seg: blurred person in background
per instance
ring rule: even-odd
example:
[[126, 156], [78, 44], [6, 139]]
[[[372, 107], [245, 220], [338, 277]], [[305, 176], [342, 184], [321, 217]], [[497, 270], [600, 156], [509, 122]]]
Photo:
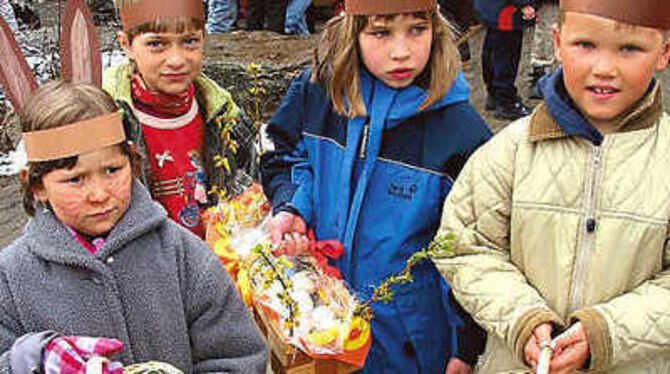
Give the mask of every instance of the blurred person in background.
[[474, 0], [474, 7], [476, 14], [487, 30], [482, 51], [482, 75], [488, 94], [485, 109], [494, 111], [494, 117], [507, 120], [515, 120], [531, 113], [519, 96], [515, 84], [520, 61], [523, 41], [523, 29], [533, 25], [535, 20], [535, 0]]
[[284, 33], [284, 29], [288, 0], [248, 0], [247, 5], [247, 30], [251, 31], [258, 30], [267, 30], [282, 34]]
[[235, 28], [238, 15], [238, 5], [237, 0], [209, 0], [208, 17], [206, 27], [207, 32], [210, 34], [216, 34], [227, 33], [231, 31]]

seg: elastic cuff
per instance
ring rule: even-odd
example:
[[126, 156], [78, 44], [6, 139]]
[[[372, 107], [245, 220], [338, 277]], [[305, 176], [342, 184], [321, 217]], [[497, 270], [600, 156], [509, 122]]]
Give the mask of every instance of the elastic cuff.
[[45, 361], [47, 348], [52, 341], [57, 338], [61, 336], [61, 334], [54, 331], [49, 330], [47, 335], [46, 336], [43, 340], [41, 345], [40, 360], [40, 373], [44, 373], [44, 363]]
[[33, 373], [37, 374], [43, 372], [42, 367], [44, 359], [44, 350], [46, 346], [54, 337], [59, 335], [53, 331], [44, 331], [39, 333], [29, 333], [17, 339], [11, 348], [9, 357], [10, 361], [10, 368], [12, 373]]
[[[274, 194], [271, 199], [272, 200], [273, 212], [275, 214], [282, 210], [287, 203], [289, 205], [294, 193], [294, 189], [288, 188], [281, 188], [274, 191]], [[264, 192], [269, 191], [264, 187]]]
[[557, 326], [564, 326], [563, 322], [559, 316], [554, 312], [548, 309], [542, 308], [537, 308], [528, 311], [519, 318], [512, 333], [511, 339], [513, 351], [514, 351], [519, 362], [524, 363], [525, 361], [525, 357], [524, 352], [526, 344], [532, 335], [535, 328], [542, 323], [551, 323]]
[[276, 209], [274, 213], [275, 215], [281, 212], [287, 212], [294, 215], [299, 216], [303, 218], [299, 211], [291, 204], [289, 203], [285, 203], [280, 206]]
[[612, 363], [613, 348], [608, 325], [604, 317], [596, 309], [584, 309], [574, 313], [570, 320], [576, 321], [577, 320], [581, 322], [587, 337], [590, 349], [590, 362], [589, 371], [600, 371], [606, 369]]

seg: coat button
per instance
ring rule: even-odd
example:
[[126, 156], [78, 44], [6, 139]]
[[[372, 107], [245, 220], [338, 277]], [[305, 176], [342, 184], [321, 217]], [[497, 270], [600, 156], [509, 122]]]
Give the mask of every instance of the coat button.
[[403, 350], [405, 354], [409, 357], [415, 357], [415, 351], [413, 346], [411, 342], [408, 341], [403, 344]]
[[114, 262], [114, 258], [111, 256], [107, 258], [106, 263], [109, 264], [113, 263]]
[[593, 218], [588, 218], [586, 222], [586, 228], [588, 233], [593, 233], [596, 227], [596, 220]]

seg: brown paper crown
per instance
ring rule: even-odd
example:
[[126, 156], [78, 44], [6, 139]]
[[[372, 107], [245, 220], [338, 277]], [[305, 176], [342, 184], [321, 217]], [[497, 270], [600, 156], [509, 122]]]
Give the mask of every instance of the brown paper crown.
[[126, 138], [120, 112], [106, 115], [68, 125], [50, 129], [23, 133], [28, 161], [35, 162], [50, 161], [74, 156], [101, 149], [124, 142]]
[[346, 0], [345, 5], [345, 10], [347, 14], [356, 15], [383, 15], [418, 12], [431, 10], [436, 8], [436, 0]]
[[561, 0], [560, 5], [561, 10], [565, 11], [589, 14], [619, 21], [623, 23], [640, 26], [655, 28], [663, 30], [670, 30], [670, 4], [669, 0]]
[[127, 32], [132, 29], [141, 25], [160, 19], [172, 19], [180, 17], [185, 17], [204, 20], [204, 8], [202, 0], [140, 0], [140, 1], [127, 5], [121, 9], [120, 13], [123, 30]]

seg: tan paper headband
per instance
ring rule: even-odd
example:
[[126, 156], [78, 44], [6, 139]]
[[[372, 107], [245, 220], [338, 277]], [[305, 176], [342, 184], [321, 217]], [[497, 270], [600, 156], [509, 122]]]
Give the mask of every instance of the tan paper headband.
[[170, 19], [180, 17], [185, 17], [204, 20], [204, 9], [203, 2], [199, 0], [141, 0], [141, 1], [128, 5], [121, 9], [121, 14], [122, 28], [126, 32], [136, 27], [158, 19]]
[[126, 139], [120, 111], [111, 114], [72, 124], [51, 129], [32, 132], [23, 133], [28, 161], [35, 162], [50, 161], [74, 156], [105, 148], [125, 141]]
[[345, 5], [345, 13], [353, 15], [383, 15], [418, 12], [431, 10], [436, 8], [436, 0], [346, 0]]
[[663, 30], [670, 30], [670, 3], [666, 0], [561, 0], [560, 7], [562, 11], [582, 13], [608, 18], [629, 24], [634, 25], [655, 28]]

